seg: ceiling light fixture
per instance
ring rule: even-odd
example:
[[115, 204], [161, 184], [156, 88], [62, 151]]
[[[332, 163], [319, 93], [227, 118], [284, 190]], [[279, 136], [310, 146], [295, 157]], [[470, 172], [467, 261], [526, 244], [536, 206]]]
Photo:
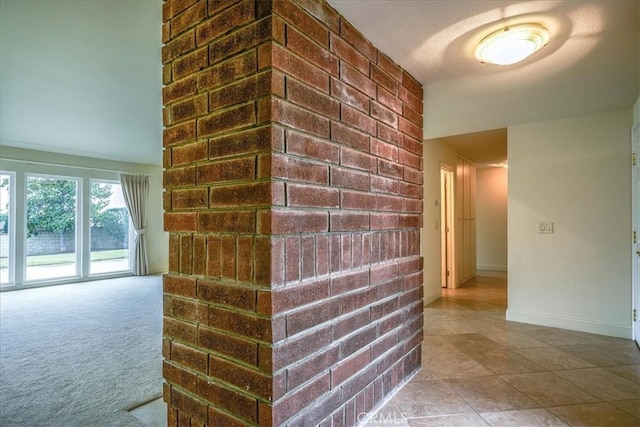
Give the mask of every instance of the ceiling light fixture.
[[483, 63], [489, 63], [499, 65], [510, 65], [521, 61], [537, 51], [548, 43], [550, 36], [548, 29], [541, 25], [536, 23], [528, 23], [504, 27], [497, 31], [491, 33], [482, 39], [476, 48], [474, 54], [477, 60]]

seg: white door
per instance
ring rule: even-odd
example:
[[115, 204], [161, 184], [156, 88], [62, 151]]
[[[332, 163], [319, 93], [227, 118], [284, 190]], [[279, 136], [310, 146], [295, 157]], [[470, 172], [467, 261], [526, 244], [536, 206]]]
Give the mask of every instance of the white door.
[[633, 279], [632, 290], [633, 326], [633, 334], [636, 342], [640, 347], [640, 321], [639, 317], [640, 313], [640, 228], [640, 161], [635, 158], [639, 155], [640, 137], [640, 123], [636, 123], [633, 128], [632, 133], [632, 150], [634, 158], [632, 169], [632, 199], [633, 221], [633, 262], [632, 275]]

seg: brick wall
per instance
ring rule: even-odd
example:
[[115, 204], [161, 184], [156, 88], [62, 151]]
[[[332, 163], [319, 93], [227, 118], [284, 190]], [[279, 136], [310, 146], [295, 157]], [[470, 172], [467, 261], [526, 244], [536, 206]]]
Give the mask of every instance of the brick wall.
[[245, 1], [167, 0], [163, 5], [164, 186], [165, 228], [170, 234], [170, 271], [164, 278], [164, 396], [169, 406], [169, 425], [353, 426], [419, 369], [422, 334], [422, 264], [419, 251], [422, 201], [422, 86], [379, 51], [325, 2], [317, 0]]

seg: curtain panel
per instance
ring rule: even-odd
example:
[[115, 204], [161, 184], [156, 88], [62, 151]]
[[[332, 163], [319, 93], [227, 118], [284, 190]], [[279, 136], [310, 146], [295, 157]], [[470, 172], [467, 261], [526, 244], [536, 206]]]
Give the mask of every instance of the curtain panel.
[[148, 274], [148, 266], [145, 233], [147, 221], [147, 205], [149, 190], [149, 177], [145, 175], [120, 174], [120, 178], [125, 202], [136, 233], [134, 243], [134, 248], [132, 260], [133, 273], [136, 275], [144, 275]]

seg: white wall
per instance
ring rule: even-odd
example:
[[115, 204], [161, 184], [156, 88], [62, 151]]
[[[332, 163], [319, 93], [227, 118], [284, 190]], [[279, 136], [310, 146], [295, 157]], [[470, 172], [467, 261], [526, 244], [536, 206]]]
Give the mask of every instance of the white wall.
[[[629, 250], [631, 225], [630, 176], [630, 135], [632, 111], [622, 111], [508, 127], [509, 168], [508, 181], [508, 273], [509, 285], [507, 319], [511, 320], [622, 337], [631, 338], [631, 255]], [[538, 234], [538, 221], [553, 221], [555, 229], [553, 234]]]
[[424, 259], [424, 301], [425, 305], [441, 297], [441, 262], [440, 241], [441, 237], [440, 224], [440, 170], [442, 164], [448, 165], [454, 172], [456, 165], [456, 152], [447, 144], [439, 140], [428, 140], [423, 143], [424, 169], [423, 204], [424, 202], [423, 225], [421, 240], [421, 248]]
[[477, 225], [476, 232], [477, 270], [507, 271], [507, 170], [501, 167], [492, 167], [476, 169], [476, 180], [477, 184], [476, 195], [476, 221]]
[[[119, 162], [31, 150], [9, 147], [3, 145], [0, 154], [0, 169], [5, 168], [9, 169], [10, 160], [30, 161], [36, 163], [46, 163], [61, 166], [46, 166], [53, 173], [64, 170], [64, 166], [73, 166], [83, 168], [97, 168], [93, 172], [89, 169], [83, 169], [81, 173], [87, 173], [96, 178], [113, 178], [114, 174], [110, 175], [98, 169], [103, 169], [116, 171], [121, 170], [141, 171], [150, 173], [150, 194], [148, 208], [148, 225], [146, 234], [148, 255], [149, 269], [151, 273], [167, 272], [168, 268], [168, 233], [164, 233], [162, 195], [163, 191], [162, 182], [162, 167], [158, 166]], [[37, 166], [41, 168], [45, 166]]]

